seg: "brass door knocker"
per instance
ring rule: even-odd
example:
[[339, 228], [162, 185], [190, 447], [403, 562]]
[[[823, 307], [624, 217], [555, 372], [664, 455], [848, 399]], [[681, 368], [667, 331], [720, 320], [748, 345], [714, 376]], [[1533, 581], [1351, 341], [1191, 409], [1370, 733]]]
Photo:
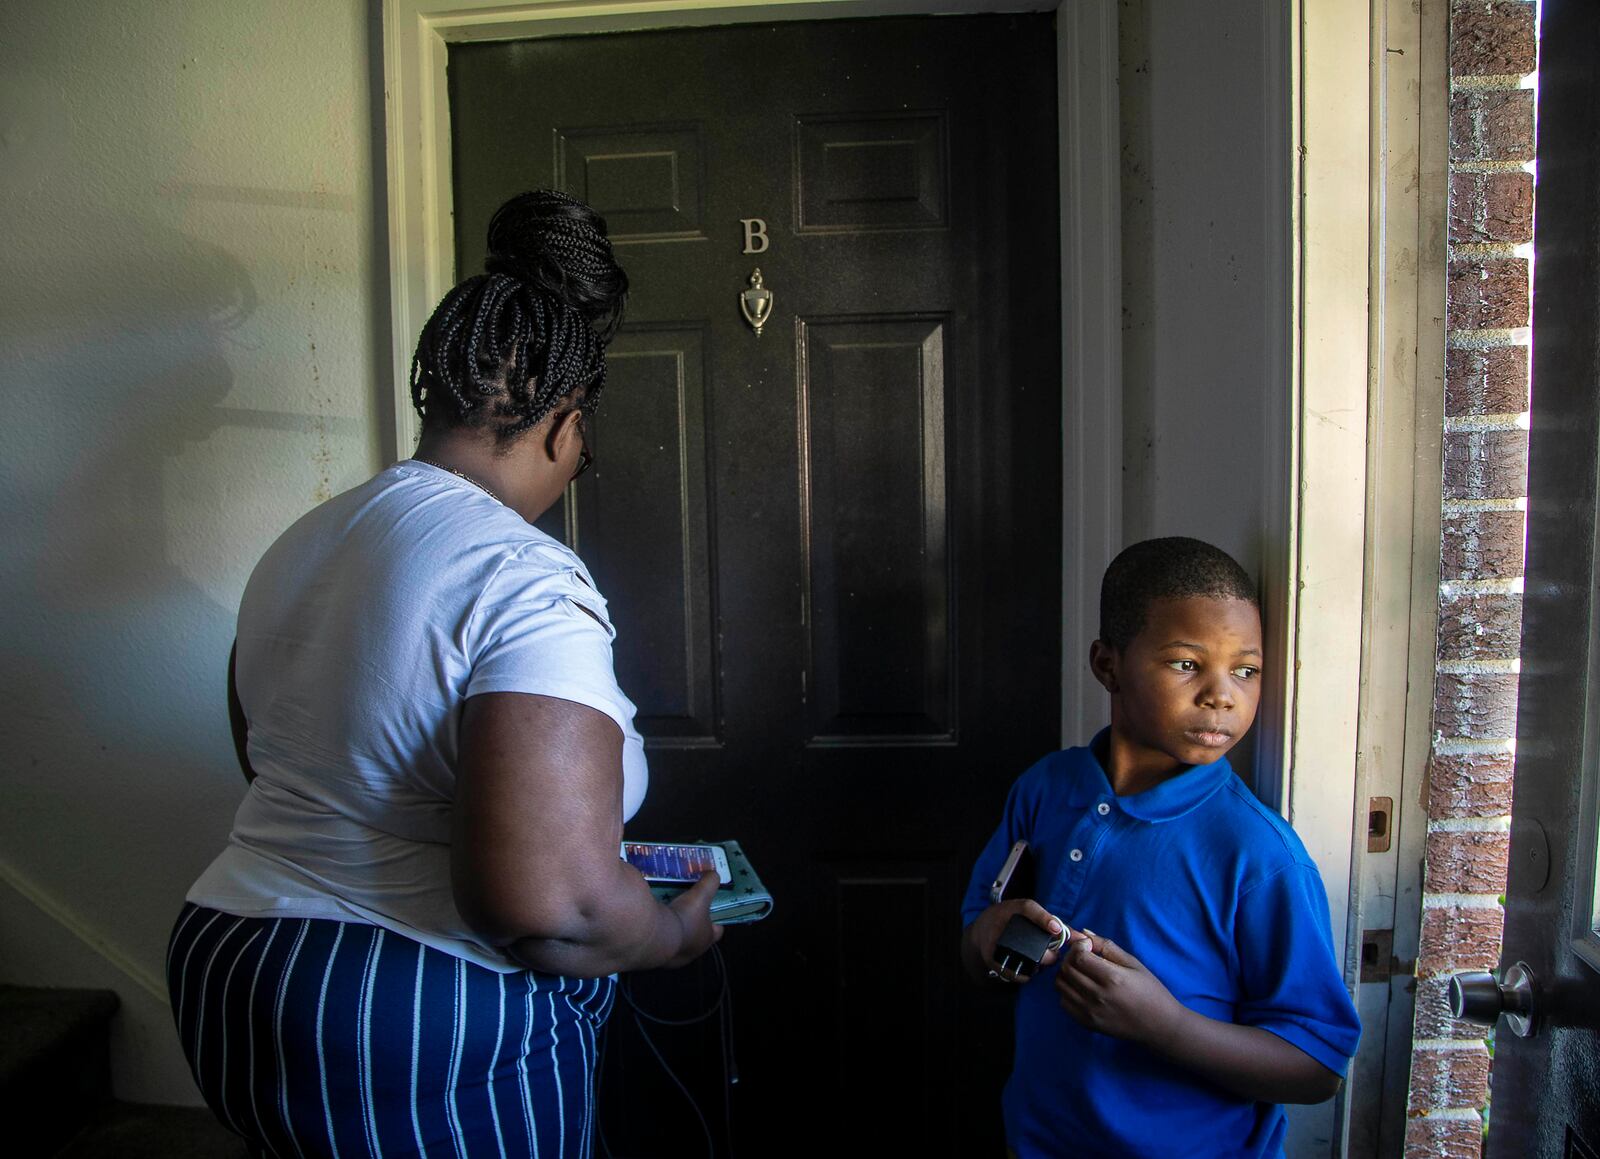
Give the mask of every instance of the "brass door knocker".
[[742, 291], [739, 296], [740, 307], [745, 319], [759, 337], [771, 313], [774, 297], [773, 293], [763, 287], [762, 275], [759, 267], [754, 269], [749, 279], [749, 288]]

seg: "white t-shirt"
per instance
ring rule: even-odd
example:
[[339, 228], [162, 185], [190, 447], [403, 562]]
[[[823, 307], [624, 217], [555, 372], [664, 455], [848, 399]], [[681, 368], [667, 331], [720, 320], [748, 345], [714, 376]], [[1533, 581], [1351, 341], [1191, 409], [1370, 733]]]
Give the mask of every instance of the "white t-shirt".
[[623, 731], [624, 820], [635, 814], [646, 792], [647, 766], [631, 703], [616, 684], [607, 607], [579, 558], [473, 484], [439, 468], [408, 459], [318, 507], [296, 522], [264, 555], [246, 586], [237, 623], [237, 689], [249, 724], [248, 753], [255, 778], [236, 816], [227, 847], [193, 885], [189, 901], [237, 915], [366, 921], [502, 973], [521, 969], [469, 929], [452, 902], [449, 840], [461, 710], [470, 695], [506, 691], [544, 695], [588, 705], [610, 716]]

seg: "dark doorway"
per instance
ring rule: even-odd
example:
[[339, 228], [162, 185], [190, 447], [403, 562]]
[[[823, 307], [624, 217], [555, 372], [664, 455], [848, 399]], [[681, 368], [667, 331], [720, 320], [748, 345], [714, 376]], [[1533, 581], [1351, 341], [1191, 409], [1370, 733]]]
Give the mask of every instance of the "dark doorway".
[[1514, 964], [1524, 963], [1533, 982], [1533, 1035], [1522, 1038], [1517, 1021], [1501, 1019], [1495, 1038], [1488, 1154], [1497, 1159], [1539, 1155], [1575, 1159], [1600, 1156], [1600, 914], [1597, 909], [1600, 844], [1600, 609], [1594, 601], [1600, 576], [1600, 488], [1596, 455], [1600, 444], [1600, 138], [1600, 88], [1594, 65], [1600, 54], [1600, 9], [1586, 0], [1548, 0], [1542, 5], [1539, 56], [1537, 190], [1527, 562], [1515, 778], [1501, 981]]
[[[736, 1010], [732, 1135], [741, 1154], [998, 1154], [998, 1093], [1008, 1065], [1009, 1010], [963, 984], [957, 962], [959, 894], [1013, 778], [1059, 738], [1061, 399], [1054, 24], [1048, 15], [786, 23], [453, 46], [449, 68], [459, 271], [480, 269], [487, 215], [514, 191], [551, 184], [585, 198], [605, 215], [635, 288], [592, 439], [598, 460], [546, 527], [578, 547], [613, 606], [620, 681], [637, 702], [651, 757], [652, 791], [630, 837], [739, 839], [778, 900], [770, 920], [730, 931], [723, 944]], [[706, 1154], [705, 1137], [687, 1103], [640, 1043], [625, 1007], [613, 1018], [601, 1101], [608, 1148], [616, 1156]], [[714, 1027], [648, 1026], [724, 1147], [721, 1041]], [[640, 1005], [677, 1018], [716, 992], [714, 963], [633, 981]], [[773, 306], [758, 336], [738, 305], [757, 266]]]

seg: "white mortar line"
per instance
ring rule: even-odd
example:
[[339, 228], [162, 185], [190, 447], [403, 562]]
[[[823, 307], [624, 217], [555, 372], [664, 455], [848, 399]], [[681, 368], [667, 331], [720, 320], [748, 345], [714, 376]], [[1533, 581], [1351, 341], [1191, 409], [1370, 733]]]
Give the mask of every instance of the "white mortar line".
[[1465, 258], [1508, 258], [1524, 256], [1518, 253], [1519, 242], [1468, 242], [1454, 243], [1451, 248], [1451, 256], [1456, 259]]
[[1481, 160], [1454, 161], [1449, 164], [1453, 173], [1479, 173], [1502, 172], [1524, 170], [1528, 168], [1529, 162], [1509, 160], [1497, 160], [1479, 159]]
[[1511, 328], [1479, 328], [1450, 330], [1447, 334], [1447, 347], [1462, 349], [1485, 349], [1512, 346], [1531, 346], [1531, 326]]
[[1443, 499], [1441, 509], [1444, 514], [1462, 514], [1483, 511], [1525, 511], [1527, 504], [1525, 497], [1499, 498]]
[[1524, 79], [1534, 77], [1536, 73], [1520, 74], [1451, 75], [1450, 86], [1452, 92], [1515, 91], [1524, 87]]
[[1449, 908], [1495, 910], [1500, 909], [1499, 894], [1455, 893], [1425, 893], [1423, 897], [1423, 909], [1440, 909]]
[[1508, 814], [1486, 817], [1429, 818], [1427, 828], [1428, 833], [1441, 832], [1509, 832], [1512, 820]]
[[95, 931], [71, 909], [6, 862], [0, 860], [0, 879], [47, 916], [56, 922], [163, 1005], [170, 1008], [170, 1000], [165, 982], [108, 939]]
[[1512, 658], [1484, 658], [1482, 659], [1444, 659], [1436, 661], [1436, 672], [1444, 674], [1460, 675], [1475, 674], [1520, 674], [1520, 659]]
[[1456, 737], [1444, 737], [1435, 735], [1431, 748], [1435, 755], [1515, 755], [1516, 743], [1515, 738], [1495, 738], [1487, 739]]
[[1440, 597], [1470, 596], [1475, 595], [1523, 595], [1525, 586], [1524, 577], [1518, 577], [1474, 580], [1456, 580], [1442, 581], [1439, 586]]
[[1530, 423], [1530, 412], [1524, 412], [1489, 414], [1473, 414], [1445, 417], [1443, 428], [1446, 433], [1500, 430], [1528, 430]]
[[1428, 1110], [1417, 1117], [1425, 1121], [1429, 1120], [1438, 1121], [1469, 1121], [1475, 1124], [1482, 1125], [1482, 1116], [1479, 1110], [1471, 1108], [1463, 1107], [1461, 1108], [1448, 1108]]
[[1449, 1038], [1417, 1039], [1413, 1041], [1413, 1049], [1427, 1049], [1443, 1051], [1454, 1051], [1459, 1050], [1476, 1051], [1485, 1049], [1485, 1040], [1481, 1038], [1472, 1038]]

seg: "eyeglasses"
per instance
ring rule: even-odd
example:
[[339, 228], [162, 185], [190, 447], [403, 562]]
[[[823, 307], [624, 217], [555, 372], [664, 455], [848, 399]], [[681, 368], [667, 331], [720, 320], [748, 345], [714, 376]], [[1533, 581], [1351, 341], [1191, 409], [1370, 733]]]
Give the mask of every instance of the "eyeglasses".
[[588, 423], [587, 416], [580, 414], [579, 422], [581, 443], [577, 466], [571, 477], [572, 482], [585, 473], [592, 465], [595, 457], [590, 448], [587, 431]]

